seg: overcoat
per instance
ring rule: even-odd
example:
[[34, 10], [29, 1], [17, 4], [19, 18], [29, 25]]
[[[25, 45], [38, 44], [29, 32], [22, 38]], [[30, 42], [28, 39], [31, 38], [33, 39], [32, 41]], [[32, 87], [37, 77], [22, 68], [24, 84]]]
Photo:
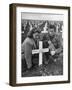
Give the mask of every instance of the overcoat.
[[22, 44], [21, 49], [22, 56], [22, 60], [26, 60], [27, 68], [31, 68], [32, 64], [32, 59], [31, 61], [32, 57], [32, 49], [36, 48], [35, 42], [33, 38], [31, 38], [27, 37]]

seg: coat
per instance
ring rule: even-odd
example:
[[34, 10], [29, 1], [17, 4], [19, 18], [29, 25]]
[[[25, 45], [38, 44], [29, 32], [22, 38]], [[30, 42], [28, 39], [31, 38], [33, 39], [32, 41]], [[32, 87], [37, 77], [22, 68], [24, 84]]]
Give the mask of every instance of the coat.
[[36, 48], [35, 42], [34, 39], [27, 37], [22, 44], [21, 49], [22, 55], [22, 59], [25, 59], [26, 60], [27, 68], [31, 68], [32, 66], [32, 59], [31, 61], [32, 57], [32, 49]]

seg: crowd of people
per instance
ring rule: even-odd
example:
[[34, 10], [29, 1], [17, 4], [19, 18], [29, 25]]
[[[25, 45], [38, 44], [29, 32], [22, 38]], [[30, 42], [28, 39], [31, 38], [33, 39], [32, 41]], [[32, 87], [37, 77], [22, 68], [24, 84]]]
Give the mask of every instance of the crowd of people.
[[[50, 62], [48, 61], [52, 62], [51, 61], [57, 62], [55, 61], [60, 61], [61, 64], [63, 64], [63, 45], [62, 30], [62, 24], [61, 22], [57, 25], [56, 21], [54, 24], [53, 22], [51, 23], [47, 22], [49, 21], [44, 21], [43, 23], [43, 20], [41, 24], [41, 22], [38, 23], [37, 21], [36, 25], [32, 23], [31, 24], [29, 20], [28, 22], [24, 22], [27, 24], [25, 25], [22, 24], [22, 31], [24, 31], [22, 34], [22, 45], [21, 47], [22, 51], [21, 49], [22, 54], [21, 52], [22, 58], [22, 72], [26, 71], [27, 70], [31, 70], [35, 64], [34, 61], [36, 60], [37, 62], [36, 64], [38, 64], [38, 58], [39, 60], [38, 55], [39, 54], [35, 55], [32, 55], [32, 50], [35, 49], [39, 48], [39, 41], [42, 41], [43, 43], [43, 48], [49, 48], [49, 52], [44, 53], [43, 56], [43, 64], [47, 64], [46, 65]], [[44, 30], [45, 24], [47, 24], [46, 29], [46, 31], [49, 33], [40, 33]]]

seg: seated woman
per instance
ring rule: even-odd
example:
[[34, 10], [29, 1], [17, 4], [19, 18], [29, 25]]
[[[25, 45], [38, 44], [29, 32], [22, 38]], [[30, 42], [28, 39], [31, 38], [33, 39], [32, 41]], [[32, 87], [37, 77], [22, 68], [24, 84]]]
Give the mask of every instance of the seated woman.
[[27, 69], [31, 69], [32, 65], [32, 50], [36, 48], [35, 40], [38, 38], [39, 31], [35, 28], [33, 29], [32, 30], [28, 32], [28, 34], [26, 38], [22, 44], [21, 48], [22, 50], [22, 69], [24, 72], [23, 68], [24, 69], [26, 64], [27, 68]]

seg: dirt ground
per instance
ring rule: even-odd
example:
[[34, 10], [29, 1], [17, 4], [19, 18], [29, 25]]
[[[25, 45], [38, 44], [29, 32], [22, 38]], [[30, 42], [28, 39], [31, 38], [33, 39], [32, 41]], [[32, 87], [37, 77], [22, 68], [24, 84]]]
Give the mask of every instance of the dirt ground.
[[32, 66], [34, 67], [29, 70], [24, 71], [26, 72], [22, 72], [22, 77], [31, 77], [35, 76], [33, 77], [38, 76], [50, 76], [59, 75], [63, 75], [63, 63], [61, 61], [63, 60], [57, 60], [53, 61], [49, 61], [48, 64], [43, 64], [39, 66], [39, 65]]

